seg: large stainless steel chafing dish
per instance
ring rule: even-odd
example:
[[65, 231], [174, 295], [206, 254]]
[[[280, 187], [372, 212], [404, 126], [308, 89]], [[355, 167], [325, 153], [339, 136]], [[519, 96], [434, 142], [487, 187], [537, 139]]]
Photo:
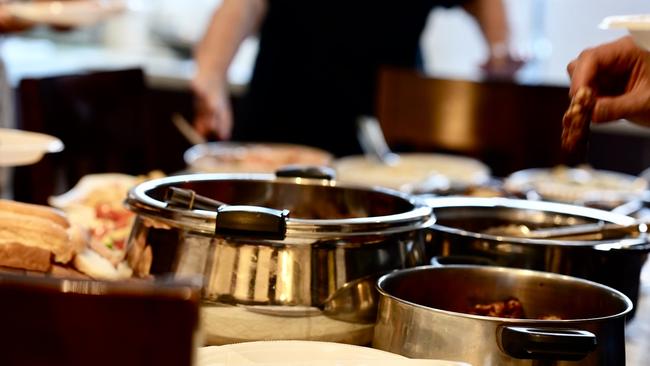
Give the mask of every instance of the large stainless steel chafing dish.
[[[222, 343], [259, 339], [320, 339], [369, 344], [375, 314], [371, 294], [377, 274], [424, 263], [424, 229], [433, 223], [431, 208], [395, 191], [342, 186], [326, 178], [277, 177], [269, 174], [198, 174], [157, 179], [140, 184], [129, 193], [127, 204], [137, 215], [128, 245], [132, 248], [152, 248], [151, 275], [199, 276], [203, 278], [204, 319], [209, 343]], [[189, 209], [172, 205], [164, 200], [169, 187], [185, 189], [226, 204], [214, 210]]]

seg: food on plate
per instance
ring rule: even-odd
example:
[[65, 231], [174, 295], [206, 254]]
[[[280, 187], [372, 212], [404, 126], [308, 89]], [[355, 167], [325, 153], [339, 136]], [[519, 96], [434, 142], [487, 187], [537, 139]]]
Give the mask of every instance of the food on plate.
[[194, 146], [186, 151], [184, 159], [192, 171], [209, 172], [248, 172], [269, 173], [274, 172], [283, 166], [292, 165], [309, 165], [324, 166], [330, 164], [333, 156], [322, 150], [306, 146], [286, 144], [261, 144], [251, 143], [247, 144], [229, 143], [208, 143]]
[[490, 177], [490, 169], [480, 161], [467, 157], [443, 154], [429, 153], [402, 153], [395, 164], [387, 164], [361, 156], [350, 156], [339, 159], [334, 163], [337, 175], [337, 181], [347, 184], [370, 186], [380, 186], [398, 190], [409, 193], [453, 192], [462, 191], [472, 186], [483, 185], [487, 183]]
[[50, 271], [53, 263], [68, 264], [80, 248], [79, 242], [75, 237], [74, 231], [63, 214], [54, 209], [49, 207], [7, 200], [0, 200], [0, 266], [44, 272]]
[[[138, 252], [137, 258], [126, 258], [132, 255], [127, 250], [126, 246], [135, 215], [125, 207], [123, 203], [130, 189], [144, 180], [162, 176], [160, 172], [153, 172], [148, 175], [139, 177], [122, 174], [97, 174], [84, 177], [79, 182], [72, 190], [60, 196], [51, 198], [49, 203], [61, 209], [67, 214], [72, 225], [80, 231], [77, 235], [85, 239], [86, 244], [75, 257], [73, 261], [75, 268], [95, 279], [107, 279], [111, 280], [129, 278], [133, 276], [142, 277], [148, 277], [151, 259], [151, 255], [142, 255]], [[148, 248], [138, 248], [142, 252]]]
[[[473, 305], [467, 312], [469, 314], [502, 318], [525, 319], [531, 319], [526, 317], [523, 305], [519, 299], [515, 297], [510, 297], [503, 301], [496, 301], [488, 303], [478, 303]], [[562, 318], [554, 314], [544, 314], [534, 319], [543, 320], [562, 320]]]
[[572, 99], [567, 111], [563, 117], [562, 146], [566, 151], [574, 151], [579, 144], [587, 138], [589, 131], [589, 126], [592, 113], [595, 103], [595, 99], [593, 91], [587, 87], [580, 87]]
[[542, 198], [548, 200], [572, 203], [588, 204], [606, 208], [613, 208], [624, 202], [641, 198], [648, 187], [648, 182], [641, 178], [634, 176], [611, 171], [595, 169], [588, 166], [582, 166], [575, 168], [571, 168], [564, 166], [557, 166], [552, 168], [539, 168], [522, 170], [514, 173], [507, 177], [504, 184], [505, 190], [516, 195], [525, 195], [533, 192]]

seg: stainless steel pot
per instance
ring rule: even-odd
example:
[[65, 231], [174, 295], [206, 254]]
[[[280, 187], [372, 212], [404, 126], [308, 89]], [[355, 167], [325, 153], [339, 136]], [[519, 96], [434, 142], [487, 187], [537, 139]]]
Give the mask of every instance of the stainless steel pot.
[[476, 257], [493, 265], [540, 270], [580, 277], [601, 283], [621, 291], [636, 303], [638, 296], [640, 273], [650, 247], [646, 234], [634, 237], [626, 236], [606, 240], [592, 241], [545, 240], [485, 234], [488, 229], [506, 225], [524, 225], [530, 229], [601, 222], [628, 225], [636, 222], [633, 218], [601, 210], [565, 204], [500, 198], [442, 197], [425, 200], [433, 209], [437, 219], [431, 230], [431, 239], [427, 244], [428, 257], [443, 256], [461, 256], [459, 263], [466, 263], [467, 257]]
[[[632, 308], [632, 303], [625, 295], [613, 289], [590, 281], [562, 275], [512, 268], [484, 266], [457, 266], [435, 267], [428, 266], [396, 271], [380, 278], [378, 285], [380, 296], [379, 313], [373, 341], [373, 347], [411, 357], [455, 360], [482, 366], [557, 365], [625, 365], [624, 317]], [[512, 296], [520, 300], [528, 319], [499, 318], [467, 314], [474, 305], [506, 300]], [[553, 314], [564, 320], [538, 320], [534, 318]]]
[[[208, 342], [217, 343], [265, 339], [320, 339], [359, 343], [370, 343], [376, 303], [364, 280], [388, 271], [424, 263], [424, 229], [433, 223], [432, 209], [415, 201], [411, 197], [392, 191], [341, 186], [323, 176], [318, 179], [262, 174], [198, 174], [157, 179], [140, 184], [129, 193], [126, 205], [137, 214], [129, 242], [130, 248], [152, 249], [151, 275], [173, 274], [178, 277], [199, 275], [204, 278], [203, 298], [211, 313], [203, 317], [209, 321]], [[171, 186], [188, 190], [227, 204], [214, 210], [189, 209], [168, 204], [164, 197]]]

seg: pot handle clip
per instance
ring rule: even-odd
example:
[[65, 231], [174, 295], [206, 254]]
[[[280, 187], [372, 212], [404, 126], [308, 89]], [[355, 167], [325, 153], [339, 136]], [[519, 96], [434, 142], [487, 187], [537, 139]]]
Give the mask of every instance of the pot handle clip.
[[505, 326], [500, 329], [500, 349], [512, 357], [519, 359], [553, 360], [577, 361], [584, 358], [596, 348], [597, 342], [596, 336], [590, 332], [582, 330], [566, 328], [540, 328], [513, 326]]
[[174, 187], [168, 187], [164, 198], [168, 205], [187, 210], [199, 209], [217, 212], [214, 235], [224, 237], [240, 237], [256, 239], [285, 240], [286, 235], [286, 222], [290, 210], [281, 210], [249, 205], [232, 205], [198, 194], [193, 190]]
[[286, 220], [289, 214], [289, 210], [279, 210], [268, 208], [255, 206], [235, 205], [228, 205], [218, 208], [215, 227], [215, 235], [223, 237], [241, 237], [259, 239], [280, 240], [284, 240], [286, 236]]

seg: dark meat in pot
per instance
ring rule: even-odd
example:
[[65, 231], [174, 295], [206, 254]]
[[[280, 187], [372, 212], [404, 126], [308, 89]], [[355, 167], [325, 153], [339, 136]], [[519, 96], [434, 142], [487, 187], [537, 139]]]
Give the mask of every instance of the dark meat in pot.
[[[514, 297], [510, 297], [504, 301], [498, 301], [482, 304], [476, 304], [467, 311], [468, 314], [503, 318], [522, 319], [529, 319], [525, 314], [523, 305], [520, 300]], [[554, 314], [545, 314], [534, 318], [540, 320], [562, 320], [562, 318]]]
[[486, 304], [475, 304], [469, 313], [475, 315], [479, 315], [496, 317], [507, 318], [523, 318], [525, 317], [522, 304], [517, 298], [510, 298], [504, 301], [498, 301]]

